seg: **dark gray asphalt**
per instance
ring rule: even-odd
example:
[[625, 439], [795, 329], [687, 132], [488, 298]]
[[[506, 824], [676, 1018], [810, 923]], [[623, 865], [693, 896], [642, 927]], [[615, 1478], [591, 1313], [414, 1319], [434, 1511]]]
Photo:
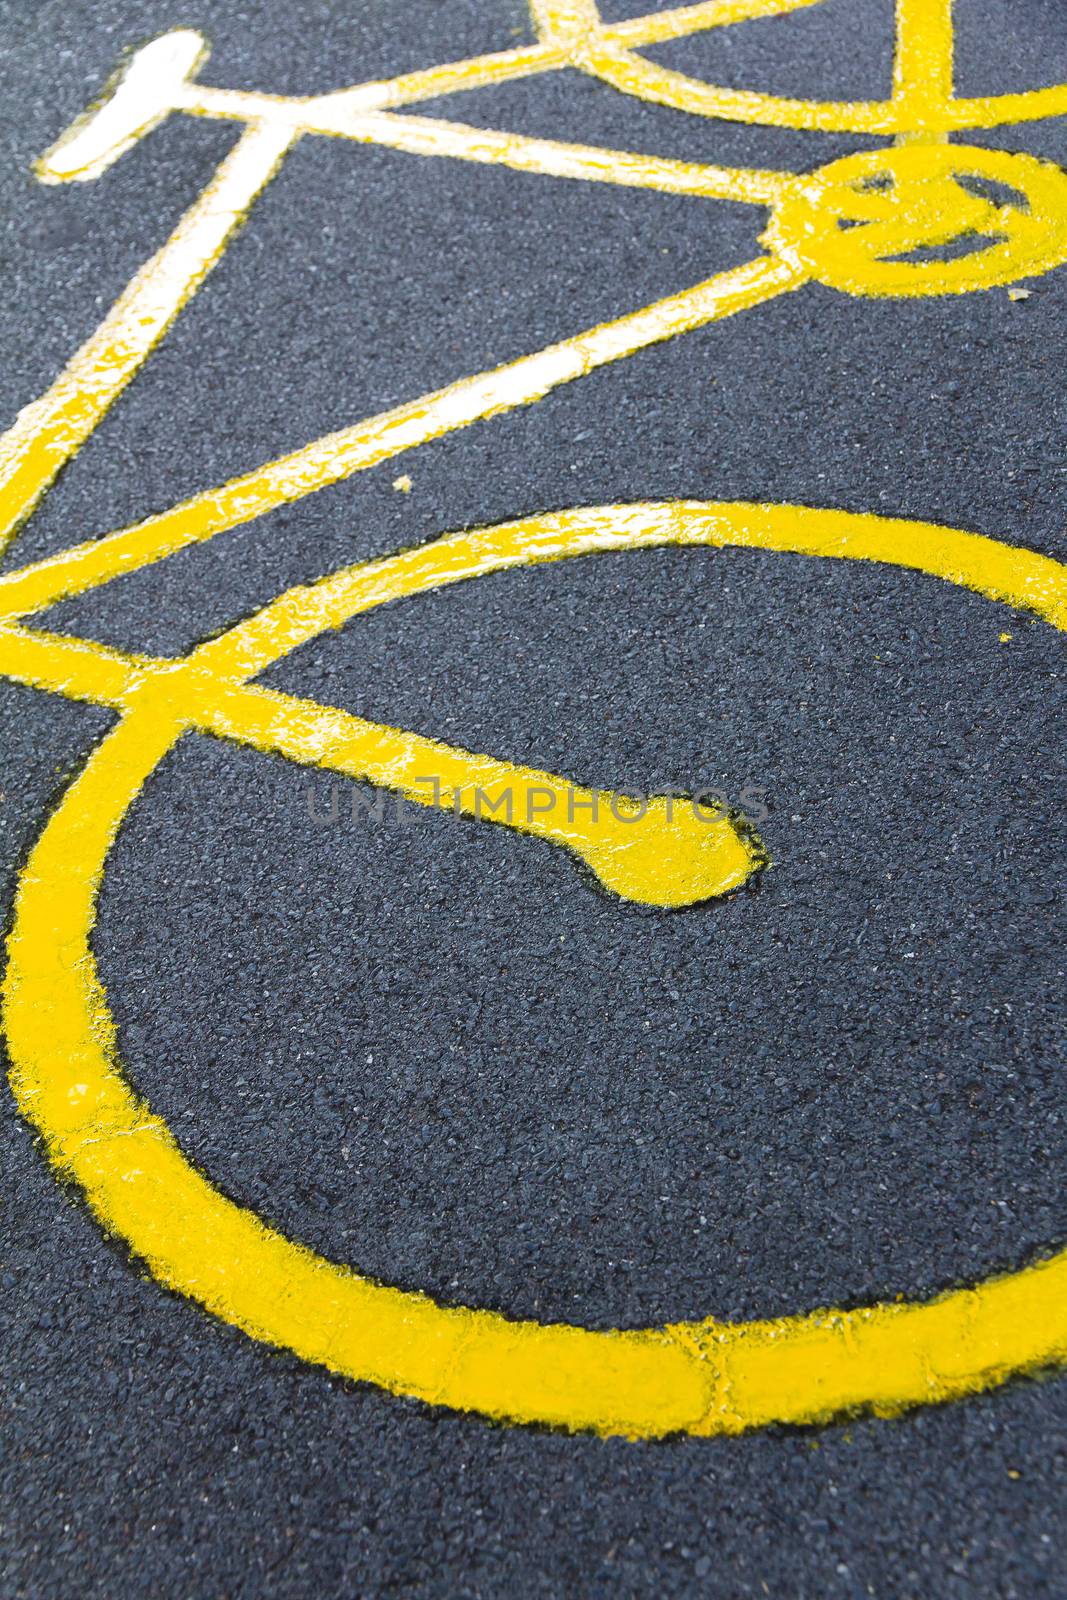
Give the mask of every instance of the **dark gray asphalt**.
[[[621, 907], [546, 844], [413, 812], [408, 827], [316, 826], [306, 816], [307, 774], [254, 753], [191, 737], [164, 761], [121, 834], [104, 887], [96, 945], [132, 1077], [220, 1188], [320, 1251], [443, 1300], [602, 1328], [705, 1315], [749, 1317], [935, 1290], [1039, 1259], [1067, 1236], [1063, 1050], [1063, 643], [1045, 626], [925, 577], [755, 553], [658, 552], [506, 574], [380, 612], [293, 655], [267, 682], [597, 785], [763, 790], [773, 870], [736, 898], [673, 916]], [[1067, 1380], [1029, 1381], [944, 1410], [721, 1441], [635, 1445], [489, 1425], [345, 1384], [248, 1340], [147, 1280], [53, 1176], [6, 1090], [0, 1111], [4, 1457], [1, 1592], [15, 1596], [598, 1595], [1061, 1597], [1067, 1593], [1064, 1535]], [[668, 497], [791, 501], [939, 520], [1064, 557], [1066, 277], [1034, 279], [1031, 295], [865, 303], [816, 287], [608, 368], [529, 409], [471, 428], [49, 614], [49, 626], [141, 650], [181, 652], [295, 582], [447, 530], [571, 504]], [[348, 421], [676, 290], [754, 255], [760, 212], [306, 140], [259, 203], [250, 226], [6, 558], [9, 566], [136, 518]], [[518, 0], [364, 5], [119, 0], [0, 8], [5, 93], [0, 114], [0, 417], [42, 389], [193, 197], [235, 135], [222, 125], [172, 120], [94, 185], [43, 189], [28, 165], [95, 93], [123, 48], [175, 25], [198, 25], [214, 43], [205, 81], [299, 94], [518, 42], [530, 32]], [[424, 108], [471, 122], [691, 158], [814, 166], [864, 141], [729, 127], [646, 106], [568, 72]], [[659, 59], [737, 84], [839, 98], [887, 90], [890, 4], [830, 0], [807, 13], [659, 48]], [[55, 796], [110, 721], [105, 714], [3, 684], [0, 750], [5, 898]], [[1030, 87], [1067, 78], [1067, 17], [1056, 0], [957, 0], [960, 92]], [[1067, 161], [1062, 121], [975, 137]]]

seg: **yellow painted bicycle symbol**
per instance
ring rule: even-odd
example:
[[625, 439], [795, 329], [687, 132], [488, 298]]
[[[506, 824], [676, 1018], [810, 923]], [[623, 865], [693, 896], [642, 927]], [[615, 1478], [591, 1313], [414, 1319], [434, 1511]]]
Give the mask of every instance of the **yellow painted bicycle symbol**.
[[[639, 1436], [736, 1432], [769, 1422], [816, 1422], [856, 1406], [882, 1411], [956, 1397], [1067, 1357], [1067, 1254], [928, 1303], [817, 1311], [757, 1324], [700, 1322], [627, 1333], [520, 1322], [381, 1286], [286, 1239], [216, 1191], [126, 1081], [89, 941], [108, 851], [134, 798], [175, 741], [198, 729], [407, 795], [423, 804], [454, 804], [496, 823], [543, 835], [579, 855], [615, 894], [654, 905], [681, 906], [728, 892], [763, 864], [761, 846], [724, 816], [699, 824], [662, 798], [637, 819], [557, 776], [460, 750], [257, 685], [257, 674], [297, 646], [375, 606], [506, 568], [657, 545], [734, 546], [892, 564], [961, 584], [1067, 630], [1067, 570], [1039, 554], [963, 531], [888, 518], [790, 506], [689, 502], [584, 507], [455, 535], [297, 587], [180, 660], [133, 655], [31, 626], [39, 612], [437, 437], [522, 404], [636, 351], [819, 281], [851, 295], [966, 293], [1046, 271], [1067, 261], [1067, 175], [1037, 158], [950, 142], [963, 131], [1067, 113], [1067, 86], [973, 100], [953, 96], [950, 0], [899, 0], [893, 95], [887, 101], [825, 103], [718, 88], [656, 65], [639, 53], [648, 44], [752, 17], [786, 13], [818, 0], [714, 0], [610, 25], [590, 0], [532, 0], [538, 43], [310, 98], [285, 98], [200, 85], [204, 42], [192, 31], [171, 32], [138, 52], [112, 91], [41, 159], [44, 182], [92, 179], [171, 111], [234, 120], [246, 129], [201, 196], [48, 391], [24, 409], [0, 444], [0, 537], [11, 538], [180, 312], [296, 141], [313, 134], [582, 180], [747, 202], [770, 211], [756, 258], [671, 297], [338, 431], [163, 512], [0, 578], [0, 671], [23, 684], [112, 708], [119, 716], [49, 820], [19, 880], [4, 989], [4, 1018], [18, 1103], [105, 1224], [123, 1237], [159, 1279], [255, 1337], [392, 1391], [501, 1418]], [[402, 110], [430, 97], [571, 65], [622, 91], [712, 118], [885, 136], [894, 142], [806, 174], [680, 162], [475, 128]], [[537, 789], [583, 803], [500, 812], [497, 801]], [[428, 796], [418, 775], [439, 772], [442, 792]]]

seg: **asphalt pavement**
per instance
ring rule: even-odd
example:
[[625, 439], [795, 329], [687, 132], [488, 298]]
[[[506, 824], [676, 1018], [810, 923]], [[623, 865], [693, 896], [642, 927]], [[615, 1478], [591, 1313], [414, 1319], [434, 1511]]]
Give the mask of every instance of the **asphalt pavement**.
[[[163, 759], [121, 829], [104, 879], [94, 946], [131, 1080], [221, 1191], [326, 1257], [443, 1303], [604, 1330], [926, 1297], [1046, 1258], [1065, 1240], [1063, 640], [1038, 619], [918, 572], [756, 550], [622, 552], [498, 574], [358, 617], [267, 669], [263, 683], [471, 749], [639, 795], [707, 786], [754, 805], [773, 865], [736, 894], [678, 913], [620, 903], [549, 843], [412, 807], [401, 824], [329, 815], [330, 778], [245, 747], [191, 734]], [[1066, 1595], [1067, 1380], [1044, 1372], [952, 1404], [724, 1438], [635, 1441], [497, 1422], [387, 1395], [260, 1344], [156, 1283], [53, 1171], [7, 1092], [2, 1103], [2, 1592], [15, 1596], [594, 1595], [1056, 1597]], [[1063, 269], [979, 293], [908, 300], [854, 298], [817, 284], [601, 368], [541, 400], [414, 449], [213, 541], [54, 607], [36, 624], [129, 651], [181, 655], [298, 582], [453, 531], [569, 506], [667, 499], [785, 502], [941, 522], [1064, 560], [1066, 280]], [[309, 137], [291, 154], [228, 253], [3, 558], [5, 571], [145, 516], [321, 434], [625, 313], [753, 258], [765, 213], [744, 204], [600, 185]], [[236, 137], [230, 123], [174, 116], [93, 183], [44, 187], [30, 165], [98, 92], [123, 50], [178, 25], [211, 39], [207, 82], [286, 95], [316, 93], [534, 39], [519, 0], [218, 3], [214, 0], [53, 1], [0, 9], [0, 415], [7, 421], [46, 386], [199, 191]], [[879, 140], [726, 124], [643, 102], [570, 69], [423, 103], [418, 114], [684, 160], [808, 169]], [[888, 93], [893, 9], [881, 0], [828, 0], [807, 10], [655, 46], [656, 60], [733, 85], [838, 101]], [[5, 904], [50, 808], [114, 719], [108, 711], [2, 681], [0, 836]], [[1067, 80], [1067, 16], [1055, 0], [957, 0], [956, 86], [975, 96]], [[1067, 161], [1067, 118], [968, 134], [969, 142]]]

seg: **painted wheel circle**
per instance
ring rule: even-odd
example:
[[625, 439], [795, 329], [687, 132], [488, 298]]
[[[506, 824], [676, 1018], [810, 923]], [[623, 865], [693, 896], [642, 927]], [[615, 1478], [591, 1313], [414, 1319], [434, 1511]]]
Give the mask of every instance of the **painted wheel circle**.
[[[3, 998], [14, 1089], [23, 1113], [44, 1133], [53, 1161], [80, 1184], [100, 1221], [124, 1239], [161, 1282], [250, 1334], [349, 1377], [433, 1403], [506, 1420], [641, 1437], [735, 1433], [770, 1423], [813, 1423], [859, 1408], [888, 1413], [989, 1388], [1013, 1374], [1067, 1360], [1067, 1249], [1042, 1263], [924, 1303], [895, 1303], [736, 1324], [708, 1320], [637, 1331], [591, 1331], [577, 1326], [513, 1321], [493, 1311], [438, 1306], [426, 1296], [383, 1286], [292, 1241], [222, 1195], [184, 1156], [171, 1132], [132, 1089], [122, 1073], [114, 1026], [88, 940], [109, 850], [128, 808], [163, 757], [229, 685], [189, 663], [147, 677], [118, 725], [99, 745], [44, 829], [19, 882]], [[885, 563], [923, 572], [1031, 611], [1067, 632], [1067, 567], [1046, 557], [967, 532], [894, 519], [801, 507], [683, 502], [577, 509], [444, 538], [356, 572], [351, 613], [501, 569], [601, 552], [670, 546], [741, 547]], [[293, 647], [287, 601], [300, 590], [281, 597], [255, 619], [274, 660]]]
[[[626, 28], [604, 22], [597, 0], [536, 0], [540, 37], [558, 46], [573, 64], [625, 94], [691, 114], [743, 123], [799, 130], [893, 136], [910, 132], [936, 133], [997, 126], [1006, 121], [1061, 115], [1067, 103], [1067, 85], [977, 98], [949, 97], [940, 102], [910, 105], [894, 97], [887, 100], [822, 101], [717, 85], [664, 65], [627, 46], [617, 35]], [[692, 31], [760, 17], [781, 17], [805, 8], [813, 0], [768, 0], [744, 3], [709, 7], [709, 15], [703, 22], [694, 16]], [[667, 30], [658, 42], [681, 36]]]

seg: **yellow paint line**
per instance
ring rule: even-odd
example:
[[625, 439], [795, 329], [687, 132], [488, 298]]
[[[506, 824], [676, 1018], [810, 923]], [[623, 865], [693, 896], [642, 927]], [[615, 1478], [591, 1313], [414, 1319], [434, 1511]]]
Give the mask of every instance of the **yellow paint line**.
[[[883, 1414], [978, 1392], [1019, 1373], [1067, 1360], [1067, 1254], [926, 1303], [897, 1303], [732, 1325], [712, 1319], [626, 1333], [512, 1321], [492, 1311], [439, 1307], [422, 1295], [380, 1285], [289, 1240], [223, 1196], [186, 1161], [169, 1130], [133, 1092], [120, 1070], [115, 1031], [89, 943], [98, 889], [112, 841], [133, 799], [195, 713], [224, 733], [328, 767], [350, 761], [349, 730], [332, 712], [214, 677], [282, 654], [360, 610], [517, 564], [666, 544], [753, 548], [903, 566], [969, 587], [1067, 628], [1067, 570], [1047, 558], [960, 530], [813, 508], [693, 503], [583, 508], [456, 535], [290, 592], [225, 637], [200, 648], [175, 676], [162, 671], [132, 685], [127, 667], [117, 666], [127, 712], [69, 789], [45, 828], [19, 882], [3, 1001], [15, 1092], [24, 1115], [44, 1134], [53, 1161], [82, 1185], [97, 1216], [129, 1244], [162, 1282], [252, 1335], [349, 1376], [424, 1400], [497, 1418], [632, 1436], [735, 1433], [772, 1422], [817, 1422], [863, 1407]], [[364, 724], [356, 739], [379, 735]]]
[[[731, 892], [766, 862], [756, 839], [741, 836], [729, 819], [674, 797], [646, 797], [637, 804], [608, 790], [593, 791], [555, 774], [464, 750], [415, 734], [368, 721], [343, 710], [223, 677], [218, 652], [207, 646], [180, 661], [123, 655], [91, 641], [9, 627], [0, 631], [0, 675], [30, 686], [123, 711], [135, 709], [150, 681], [164, 701], [173, 726], [209, 732], [306, 765], [376, 785], [422, 806], [483, 820], [565, 848], [581, 858], [607, 890], [635, 903], [675, 908]], [[285, 652], [275, 641], [274, 658]]]
[[792, 174], [764, 169], [730, 168], [555, 141], [470, 126], [440, 119], [371, 113], [345, 120], [320, 115], [308, 131], [343, 136], [360, 142], [373, 143], [419, 155], [503, 165], [518, 171], [657, 190], [661, 192], [763, 204], [774, 203], [795, 180]]
[[550, 773], [459, 749], [422, 736], [370, 723], [351, 714], [259, 688], [230, 689], [222, 686], [197, 722], [211, 731], [295, 761], [371, 783], [421, 805], [491, 822], [568, 849], [584, 861], [604, 887], [628, 901], [666, 908], [686, 906], [736, 890], [764, 861], [757, 847], [740, 836], [728, 818], [703, 815], [686, 800], [654, 796], [634, 804], [608, 790], [593, 791]]
[[698, 32], [751, 20], [784, 16], [816, 4], [823, 4], [825, 0], [704, 0], [704, 3], [674, 8], [615, 23], [600, 21], [599, 36], [609, 44], [621, 44], [631, 49], [689, 36]]
[[896, 43], [893, 72], [893, 98], [898, 104], [918, 108], [922, 113], [941, 110], [953, 94], [953, 47], [952, 0], [896, 0]]
[[[175, 97], [175, 107], [194, 113], [245, 120], [275, 117], [294, 123], [307, 132], [329, 132], [366, 112], [384, 110], [554, 70], [569, 64], [565, 46], [544, 42], [437, 65], [385, 80], [374, 80], [315, 97], [281, 97], [188, 83]], [[752, 18], [783, 14], [823, 0], [711, 0], [707, 3], [666, 10], [614, 24], [603, 24], [599, 32], [606, 43], [636, 46], [657, 43]]]
[[952, 0], [896, 0], [896, 42], [893, 73], [893, 100], [919, 128], [898, 135], [898, 143], [943, 142], [948, 134], [941, 128], [929, 130], [921, 126], [944, 112], [953, 94], [953, 45]]
[[76, 453], [215, 263], [255, 197], [272, 176], [297, 133], [271, 126], [249, 129], [220, 167], [215, 177], [186, 214], [167, 243], [137, 274], [111, 311], [44, 395], [24, 408], [0, 442], [0, 549], [11, 537], [63, 465]]
[[151, 673], [167, 668], [183, 669], [185, 663], [168, 663], [154, 658], [123, 655], [93, 641], [12, 627], [0, 628], [0, 675], [26, 685], [116, 709], [128, 709], [132, 695]]
[[[724, 818], [710, 826], [656, 798], [639, 822], [610, 795], [257, 686], [246, 681], [292, 649], [374, 607], [513, 566], [655, 545], [739, 547], [889, 563], [972, 588], [1067, 630], [1067, 576], [1056, 561], [958, 529], [802, 507], [686, 503], [580, 508], [457, 535], [296, 588], [180, 662], [124, 655], [93, 643], [9, 626], [0, 629], [0, 673], [45, 690], [111, 707], [121, 715], [48, 822], [19, 881], [3, 1002], [18, 1103], [100, 1215], [167, 1284], [254, 1336], [391, 1391], [496, 1417], [630, 1435], [734, 1433], [770, 1422], [815, 1422], [861, 1407], [884, 1413], [987, 1389], [1012, 1374], [1067, 1360], [1067, 1255], [924, 1304], [880, 1305], [733, 1325], [710, 1320], [627, 1333], [525, 1323], [378, 1285], [289, 1241], [214, 1190], [121, 1075], [114, 1027], [89, 945], [97, 895], [109, 848], [132, 800], [182, 733], [193, 727], [567, 845], [621, 895], [672, 906], [736, 886], [759, 862]], [[117, 95], [77, 124], [46, 156], [42, 176], [58, 181], [92, 176], [174, 108], [253, 124], [211, 185], [47, 394], [26, 409], [0, 443], [1, 528], [8, 536], [96, 424], [228, 242], [241, 215], [301, 131], [318, 131], [528, 171], [775, 205], [766, 240], [776, 252], [633, 313], [339, 431], [179, 506], [0, 580], [0, 615], [24, 616], [226, 530], [448, 431], [534, 400], [603, 364], [794, 289], [811, 275], [852, 294], [964, 292], [1063, 260], [1067, 212], [1059, 170], [1030, 158], [937, 145], [945, 132], [1065, 113], [1067, 86], [971, 100], [952, 100], [952, 27], [948, 0], [899, 0], [892, 101], [814, 102], [715, 87], [640, 58], [631, 48], [755, 16], [783, 15], [805, 0], [715, 0], [605, 26], [592, 0], [534, 0], [541, 43], [299, 101], [192, 84], [204, 42], [189, 29], [163, 36], [135, 58]], [[553, 69], [570, 63], [635, 96], [706, 116], [791, 127], [887, 134], [906, 147], [835, 163], [808, 177], [675, 162], [381, 112], [419, 99]], [[970, 261], [919, 267], [889, 257], [978, 227], [1000, 241]], [[1003, 178], [1027, 196], [1026, 212], [964, 197], [955, 177], [964, 172]], [[895, 211], [863, 181], [887, 173], [899, 191]]]
[[333, 105], [347, 102], [352, 111], [383, 110], [463, 91], [496, 85], [567, 65], [566, 53], [558, 47], [544, 43], [465, 59], [401, 75], [391, 80], [355, 85], [309, 102], [313, 115], [328, 111]]
[[469, 378], [323, 438], [139, 524], [83, 544], [0, 579], [0, 617], [23, 616], [247, 522], [280, 505], [293, 502], [359, 471], [479, 420], [543, 398], [551, 390], [644, 347], [741, 311], [801, 285], [804, 275], [769, 257], [762, 258], [489, 372]]
[[[812, 101], [714, 85], [657, 65], [610, 41], [617, 30], [604, 29], [581, 63], [571, 61], [564, 47], [538, 47], [527, 52], [507, 52], [491, 59], [498, 64], [488, 81], [504, 81], [574, 64], [605, 79], [622, 92], [706, 117], [809, 131], [864, 133], [905, 138], [910, 134], [932, 138], [945, 132], [1047, 119], [1067, 114], [1067, 84], [988, 96], [955, 98], [924, 108], [902, 98], [872, 101]], [[252, 122], [275, 121], [298, 131], [345, 137], [368, 114], [397, 109], [417, 101], [481, 86], [480, 80], [464, 81], [465, 71], [474, 61], [431, 70], [455, 80], [451, 84], [422, 73], [389, 82], [370, 82], [322, 96], [287, 98], [193, 84], [175, 100], [175, 108], [193, 115]]]
[[571, 53], [591, 34], [598, 29], [600, 22], [599, 10], [594, 0], [529, 0], [529, 8], [536, 31], [543, 41], [561, 45]]

